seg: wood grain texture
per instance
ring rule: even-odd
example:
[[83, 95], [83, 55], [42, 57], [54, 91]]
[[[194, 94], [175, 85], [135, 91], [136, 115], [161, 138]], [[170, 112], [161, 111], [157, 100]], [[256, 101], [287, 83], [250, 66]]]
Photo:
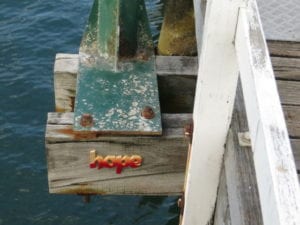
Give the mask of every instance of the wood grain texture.
[[233, 123], [233, 130], [229, 132], [228, 139], [226, 145], [226, 151], [224, 159], [228, 196], [231, 221], [231, 225], [252, 225], [256, 224], [259, 225], [263, 224], [260, 205], [259, 198], [256, 181], [256, 175], [253, 163], [253, 158], [251, 148], [244, 147], [240, 147], [238, 143], [237, 134]]
[[269, 41], [267, 42], [269, 51], [271, 55], [271, 56], [288, 57], [300, 58], [300, 42], [279, 41], [278, 41]]
[[156, 56], [156, 64], [157, 74], [160, 75], [179, 75], [183, 76], [188, 75], [196, 75], [198, 70], [198, 57], [180, 56]]
[[[164, 134], [160, 137], [152, 137], [104, 136], [100, 135], [90, 136], [80, 136], [72, 131], [72, 121], [73, 113], [50, 113], [48, 117], [48, 123], [46, 133], [46, 143], [48, 167], [48, 171], [49, 189], [51, 193], [76, 194], [131, 194], [154, 195], [179, 195], [182, 193], [187, 153], [188, 143], [184, 136], [183, 125], [191, 120], [191, 114], [173, 115], [163, 115]], [[141, 167], [133, 169], [131, 168], [125, 168], [121, 174], [116, 174], [115, 168], [109, 169], [104, 168], [100, 170], [89, 168], [89, 152], [94, 149], [96, 150], [98, 155], [139, 155], [143, 157], [143, 162]]]
[[300, 106], [283, 105], [283, 111], [285, 116], [285, 120], [288, 128], [289, 136], [292, 138], [300, 138]]
[[214, 225], [231, 225], [230, 208], [228, 199], [227, 186], [225, 172], [224, 164], [222, 170], [220, 177], [220, 181], [219, 183], [218, 192], [215, 212], [214, 219]]
[[[175, 57], [157, 56], [156, 61], [161, 109], [162, 113], [191, 113], [193, 110], [194, 96], [196, 84], [196, 76], [198, 68], [197, 61], [197, 57]], [[76, 91], [76, 81], [78, 66], [78, 55], [74, 54], [57, 54], [54, 72], [54, 78], [56, 111], [61, 112], [72, 112], [74, 108], [74, 102]], [[275, 74], [278, 79], [291, 80], [300, 80], [299, 67], [299, 59], [294, 58], [274, 57], [273, 56], [272, 61]], [[287, 86], [282, 80], [280, 86], [279, 84], [280, 92], [285, 102], [298, 102], [297, 94], [299, 89], [297, 83], [287, 83]], [[293, 94], [290, 93], [291, 89], [296, 92]], [[289, 95], [293, 96], [289, 100]]]
[[296, 58], [278, 57], [271, 57], [271, 60], [274, 72], [277, 79], [281, 79], [290, 80], [300, 81], [300, 58]]
[[[251, 225], [258, 224], [258, 225], [262, 224], [262, 217], [260, 209], [259, 197], [257, 188], [255, 172], [253, 162], [253, 154], [250, 147], [242, 147], [238, 144], [237, 135], [240, 132], [244, 132], [248, 131], [248, 127], [242, 92], [240, 84], [239, 83], [237, 91], [233, 116], [230, 134], [228, 137], [226, 146], [227, 146], [224, 158], [225, 167], [223, 167], [220, 179], [220, 183], [218, 193], [214, 223], [216, 225], [234, 225], [247, 224]], [[300, 139], [291, 139], [291, 142], [294, 154], [297, 170], [300, 171]]]
[[226, 149], [224, 158], [226, 182], [231, 220], [231, 225], [258, 225], [263, 224], [258, 191], [256, 180], [256, 174], [253, 161], [253, 153], [250, 147], [243, 147], [239, 145], [238, 138], [238, 133], [247, 131], [248, 129], [247, 119], [244, 104], [242, 90], [240, 84], [238, 86], [235, 102], [235, 107], [232, 120], [231, 129], [227, 138]]
[[291, 141], [291, 145], [293, 150], [294, 156], [296, 167], [298, 174], [300, 174], [300, 141], [299, 137], [298, 139], [293, 139], [292, 137]]
[[57, 112], [69, 112], [74, 110], [74, 103], [76, 92], [76, 81], [77, 77], [79, 60], [78, 55], [72, 54], [57, 54], [54, 67], [54, 79], [55, 101], [55, 107]]
[[[182, 57], [157, 57], [157, 64], [159, 76], [160, 101], [162, 102], [162, 112], [176, 112], [180, 113], [185, 112], [192, 112], [193, 107], [196, 79], [196, 75], [187, 75], [197, 70], [196, 57], [185, 57], [185, 59], [179, 59]], [[294, 104], [294, 100], [298, 101], [300, 95], [299, 88], [299, 82], [295, 82], [299, 79], [299, 74], [298, 67], [289, 66], [299, 62], [296, 58], [272, 57], [273, 67], [278, 78], [287, 79], [291, 79], [294, 81], [276, 81], [279, 83], [278, 87], [284, 103], [292, 103], [292, 105], [283, 105], [283, 108], [290, 136], [300, 138], [300, 107]], [[78, 55], [74, 54], [57, 54], [56, 59], [54, 73], [55, 71], [55, 92], [57, 104], [61, 106], [59, 111], [73, 111], [72, 102], [75, 96], [75, 89], [78, 66]], [[180, 73], [187, 74], [183, 76], [177, 74], [173, 67], [177, 63], [184, 65], [187, 71], [181, 69]], [[172, 71], [170, 72], [166, 71], [168, 67]], [[291, 101], [287, 95], [291, 95], [292, 100]], [[294, 146], [298, 146], [298, 142], [295, 142]], [[55, 121], [50, 121], [47, 123], [55, 123]], [[176, 124], [176, 119], [172, 121]], [[171, 118], [170, 114], [167, 118]], [[291, 44], [290, 42], [285, 45]], [[56, 117], [52, 119], [57, 119]]]
[[[254, 161], [263, 219], [265, 225], [271, 225], [296, 224], [300, 223], [300, 195], [299, 184], [296, 172], [296, 168], [282, 111], [272, 68], [259, 17], [257, 6], [255, 0], [249, 0], [245, 8], [240, 9], [239, 18], [235, 40], [235, 45], [241, 74], [241, 78], [247, 113], [248, 122], [251, 136]], [[282, 102], [286, 100], [281, 98]]]
[[277, 85], [281, 102], [281, 104], [288, 105], [300, 105], [300, 82], [298, 81], [284, 81], [278, 80], [277, 83]]

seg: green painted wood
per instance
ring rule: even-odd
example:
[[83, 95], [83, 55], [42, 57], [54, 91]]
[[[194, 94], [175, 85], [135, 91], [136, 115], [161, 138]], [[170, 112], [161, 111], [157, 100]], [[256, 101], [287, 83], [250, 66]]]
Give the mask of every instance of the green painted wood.
[[[95, 0], [87, 28], [82, 41], [79, 56], [79, 72], [77, 82], [77, 93], [75, 101], [74, 131], [92, 131], [108, 133], [112, 134], [161, 135], [162, 131], [157, 79], [155, 68], [155, 58], [152, 39], [148, 22], [145, 5], [143, 0], [115, 0], [111, 1]], [[151, 107], [154, 112], [154, 118], [147, 119], [141, 115], [144, 107]], [[82, 115], [89, 115], [89, 120], [88, 124], [82, 122]]]

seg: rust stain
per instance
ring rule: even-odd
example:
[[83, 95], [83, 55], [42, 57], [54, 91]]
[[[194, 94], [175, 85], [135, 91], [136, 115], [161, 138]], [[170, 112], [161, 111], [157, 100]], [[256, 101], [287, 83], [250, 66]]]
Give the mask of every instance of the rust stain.
[[[105, 131], [75, 131], [71, 128], [66, 128], [68, 129], [57, 129], [56, 132], [66, 135], [73, 139], [78, 141], [87, 140], [93, 140], [100, 137], [107, 136], [145, 136], [145, 133], [141, 132], [125, 132]], [[148, 137], [149, 136], [157, 136], [161, 134], [157, 132], [152, 132], [154, 133], [146, 133]]]
[[57, 194], [69, 194], [86, 195], [103, 195], [107, 193], [101, 190], [87, 187], [89, 185], [87, 184], [80, 184], [79, 186], [75, 188], [71, 188], [58, 191]]
[[90, 139], [94, 139], [103, 135], [104, 134], [100, 132], [82, 131], [74, 131], [73, 129], [67, 128], [69, 129], [61, 129], [57, 130], [57, 132], [71, 137], [76, 140]]
[[55, 111], [61, 113], [66, 112], [66, 109], [58, 107], [57, 108], [56, 106]]

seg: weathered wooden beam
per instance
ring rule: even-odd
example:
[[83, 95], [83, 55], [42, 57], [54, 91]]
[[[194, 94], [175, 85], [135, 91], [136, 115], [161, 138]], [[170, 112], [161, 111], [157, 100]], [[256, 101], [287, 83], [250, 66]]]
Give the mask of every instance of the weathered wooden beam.
[[283, 111], [285, 116], [285, 120], [288, 128], [289, 136], [293, 138], [300, 138], [300, 106], [285, 105], [284, 107], [283, 105]]
[[[221, 174], [216, 211], [215, 217], [219, 220], [214, 222], [215, 225], [223, 224], [219, 222], [218, 221], [228, 221], [226, 225], [259, 225], [263, 224], [259, 198], [256, 180], [256, 174], [253, 161], [253, 152], [251, 151], [251, 147], [241, 146], [238, 139], [238, 133], [248, 131], [248, 127], [242, 91], [241, 87], [239, 82], [236, 96], [233, 116], [230, 130], [227, 138], [226, 149], [224, 157], [224, 163], [223, 174]], [[222, 187], [223, 180], [225, 180], [225, 187]], [[228, 197], [226, 198], [219, 196], [219, 195], [224, 195]], [[225, 214], [219, 212], [223, 212], [228, 212]]]
[[300, 193], [299, 186], [293, 154], [291, 148], [278, 93], [270, 59], [263, 33], [256, 2], [255, 0], [248, 0], [245, 8], [240, 9], [237, 29], [235, 39], [235, 45], [240, 67], [242, 84], [245, 100], [248, 121], [252, 143], [253, 154], [258, 186], [264, 225], [271, 225], [296, 224], [300, 223]]
[[[199, 62], [199, 67], [194, 109], [194, 132], [188, 172], [186, 181], [184, 214], [182, 224], [187, 225], [194, 224], [205, 225], [209, 223], [213, 216], [217, 194], [224, 150], [224, 147], [231, 118], [239, 71], [233, 43], [239, 7], [242, 1], [237, 0], [233, 1], [219, 1], [211, 0], [207, 4], [203, 34], [203, 38], [197, 41], [202, 43], [202, 47]], [[195, 2], [195, 9], [198, 9], [197, 5], [201, 4], [201, 0]], [[194, 11], [197, 19], [197, 14], [202, 12]], [[201, 26], [202, 24], [197, 25], [200, 21], [196, 21], [196, 26]]]
[[[72, 129], [73, 117], [73, 113], [49, 113], [46, 134], [46, 143], [48, 167], [48, 176], [50, 193], [72, 194], [113, 194], [158, 195], [178, 195], [182, 194], [188, 144], [184, 137], [184, 125], [191, 122], [191, 114], [163, 114], [163, 123], [164, 131], [162, 137], [120, 136], [105, 136], [95, 133], [74, 132]], [[141, 166], [137, 168], [124, 168], [121, 174], [116, 174], [115, 168], [90, 169], [89, 164], [89, 155], [91, 150], [96, 150], [98, 155], [106, 156], [109, 155], [138, 155], [142, 157], [143, 161]]]
[[293, 80], [300, 81], [300, 58], [296, 58], [280, 57], [271, 57], [272, 64], [275, 75], [277, 79]]
[[282, 41], [268, 41], [267, 43], [269, 51], [272, 57], [273, 56], [286, 57], [291, 58], [291, 57], [295, 58], [299, 58], [300, 56], [300, 42]]
[[[300, 175], [300, 138], [296, 139], [291, 139], [291, 144], [293, 149], [294, 157], [295, 161], [298, 174]], [[299, 181], [300, 183], [300, 180]]]
[[[190, 90], [192, 97], [194, 94], [190, 89], [190, 87], [194, 87], [195, 76], [188, 76], [192, 73], [190, 68], [195, 65], [195, 58], [185, 57], [172, 57], [172, 61], [169, 57], [158, 57], [157, 62], [160, 65], [158, 71], [161, 75], [159, 77], [166, 80], [161, 83], [171, 83], [175, 82], [176, 86], [182, 88], [182, 93], [189, 92]], [[63, 54], [58, 56], [56, 62], [56, 69], [57, 73], [55, 73], [56, 85], [61, 88], [62, 92], [56, 92], [56, 96], [60, 98], [61, 93], [67, 93], [69, 87], [72, 91], [70, 93], [75, 95], [75, 82], [77, 74], [77, 69], [76, 64], [77, 60], [77, 56]], [[48, 141], [55, 143], [60, 141], [65, 142], [72, 142], [75, 137], [71, 135], [72, 133], [69, 126], [72, 122], [72, 117], [68, 114], [49, 114], [48, 125], [52, 128], [47, 130], [51, 135], [48, 136]], [[169, 114], [166, 116], [163, 114], [164, 119], [170, 128], [175, 128], [182, 127], [183, 124], [189, 123], [189, 119], [188, 119], [181, 123], [182, 120], [178, 120], [177, 115]], [[285, 106], [289, 109], [286, 110], [287, 120], [291, 127], [295, 126], [295, 121], [299, 121], [297, 111], [294, 106]], [[292, 145], [294, 150], [298, 150], [295, 154], [296, 165], [300, 165], [300, 141], [297, 139], [292, 139]], [[180, 76], [174, 69], [176, 64], [182, 65], [184, 69], [179, 72], [186, 75]], [[62, 128], [62, 124], [69, 128], [57, 133], [55, 127]], [[172, 129], [173, 131], [177, 130], [182, 136], [182, 129]], [[177, 93], [179, 88], [174, 87], [173, 93]], [[64, 86], [67, 84], [71, 84], [74, 80], [74, 86], [70, 85]], [[192, 100], [190, 103], [184, 103], [191, 107]], [[168, 67], [173, 72], [168, 72]], [[169, 76], [174, 73], [177, 76]], [[187, 80], [189, 84], [184, 84]], [[183, 178], [184, 173], [180, 174]], [[68, 79], [59, 79], [64, 77]], [[77, 190], [73, 189], [74, 193]], [[176, 99], [179, 96], [175, 96]], [[53, 135], [51, 134], [53, 130]]]
[[[188, 113], [192, 112], [193, 108], [196, 80], [196, 75], [198, 67], [197, 57], [181, 57], [156, 56], [156, 63], [161, 105], [162, 111], [165, 113], [181, 113], [183, 112]], [[300, 75], [297, 69], [296, 64], [292, 67], [286, 70], [284, 65], [285, 61], [294, 60], [294, 58], [282, 58], [272, 57], [275, 74], [280, 79], [294, 79], [294, 81], [288, 81], [288, 82], [281, 80], [277, 81], [280, 95], [283, 104], [283, 108], [290, 136], [295, 137], [300, 137], [300, 110], [299, 106], [295, 105], [298, 102], [300, 94], [300, 82], [296, 82], [296, 80], [300, 80]], [[60, 112], [69, 112], [73, 111], [73, 106], [76, 90], [76, 81], [78, 66], [78, 55], [74, 54], [57, 54], [55, 63], [54, 72], [55, 99], [57, 111]], [[286, 71], [288, 74], [282, 74], [282, 71]]]
[[193, 76], [197, 75], [198, 69], [198, 57], [182, 56], [156, 56], [156, 70], [157, 74], [162, 76], [165, 75], [178, 75], [182, 76], [193, 75]]
[[279, 81], [281, 80], [277, 81], [277, 85], [281, 102], [281, 104], [288, 105], [300, 105], [300, 97], [299, 99], [300, 93], [300, 82], [298, 81]]
[[69, 112], [74, 111], [74, 106], [76, 91], [76, 84], [77, 76], [78, 72], [79, 60], [78, 54], [57, 54], [56, 57], [54, 67], [54, 81], [55, 103], [55, 110], [58, 112]]
[[228, 197], [226, 179], [224, 165], [223, 165], [220, 176], [217, 199], [215, 212], [214, 219], [214, 225], [231, 225], [230, 209]]
[[[195, 75], [198, 69], [197, 62], [197, 58], [193, 57], [172, 57], [156, 56], [156, 63], [158, 78], [158, 83], [160, 91], [160, 99], [163, 113], [190, 113], [193, 109], [194, 96], [196, 79]], [[54, 78], [55, 96], [56, 112], [72, 112], [74, 108], [74, 101], [76, 93], [76, 81], [78, 69], [78, 55], [70, 54], [57, 54], [54, 69]]]
[[[197, 57], [180, 57], [156, 56], [156, 65], [158, 77], [158, 83], [160, 91], [160, 97], [162, 112], [167, 113], [175, 113], [192, 112], [193, 108], [195, 88], [196, 84], [196, 76], [198, 68]], [[76, 82], [78, 67], [78, 55], [72, 54], [57, 54], [54, 69], [54, 80], [55, 94], [56, 112], [69, 112], [73, 111], [76, 91]], [[298, 69], [298, 59], [292, 58], [273, 57], [272, 59], [273, 67], [275, 72], [276, 78], [296, 81], [300, 79], [300, 75]], [[300, 84], [292, 81], [285, 85], [284, 81], [279, 81], [279, 91], [284, 104], [293, 103], [298, 102], [300, 93]]]

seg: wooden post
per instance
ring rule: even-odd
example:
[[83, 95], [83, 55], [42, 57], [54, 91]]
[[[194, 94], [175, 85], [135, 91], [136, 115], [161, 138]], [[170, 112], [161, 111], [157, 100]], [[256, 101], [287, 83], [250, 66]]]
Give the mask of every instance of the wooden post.
[[275, 81], [271, 63], [261, 24], [257, 7], [255, 0], [248, 0], [245, 8], [240, 9], [238, 24], [236, 33], [235, 44], [237, 54], [241, 73], [241, 78], [250, 133], [258, 186], [262, 211], [263, 219], [265, 225], [285, 225], [300, 224], [300, 193], [295, 164], [290, 144], [285, 122]]
[[158, 48], [158, 53], [161, 55], [189, 55], [189, 56], [197, 54], [197, 50], [195, 32], [195, 24], [194, 15], [193, 0], [166, 0], [165, 2], [164, 19], [161, 30], [159, 39]]
[[[203, 35], [203, 40], [197, 40], [202, 43], [202, 47], [199, 64], [199, 68], [194, 110], [194, 132], [190, 162], [185, 193], [185, 205], [183, 221], [183, 225], [189, 225], [194, 224], [205, 225], [209, 223], [213, 215], [215, 205], [225, 143], [228, 130], [230, 124], [238, 76], [238, 69], [234, 45], [233, 43], [237, 21], [238, 11], [241, 1], [237, 0], [232, 1], [228, 0], [220, 1], [212, 0], [207, 3], [207, 7]], [[195, 1], [195, 8], [198, 9], [198, 4], [202, 4], [200, 0]], [[196, 20], [196, 27], [200, 21]], [[196, 17], [200, 12], [196, 11]]]

